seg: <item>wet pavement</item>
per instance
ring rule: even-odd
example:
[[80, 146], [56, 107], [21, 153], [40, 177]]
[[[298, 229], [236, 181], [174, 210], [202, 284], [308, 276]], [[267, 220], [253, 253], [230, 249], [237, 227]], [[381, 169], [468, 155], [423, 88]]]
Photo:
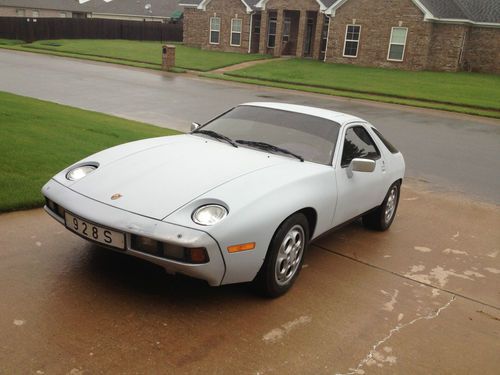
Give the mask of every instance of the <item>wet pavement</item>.
[[303, 270], [293, 289], [282, 298], [271, 300], [258, 297], [246, 284], [212, 288], [197, 280], [169, 276], [154, 265], [91, 245], [66, 230], [40, 209], [0, 215], [0, 374], [96, 374], [100, 373], [197, 374], [374, 374], [385, 373], [408, 374], [497, 374], [500, 364], [500, 213], [498, 206], [472, 201], [461, 195], [430, 191], [429, 186], [411, 181], [404, 186], [397, 218], [389, 231], [382, 233], [364, 230], [359, 223], [354, 223], [315, 242], [306, 256]]
[[255, 101], [273, 101], [315, 106], [353, 114], [373, 123], [401, 150], [405, 157], [407, 168], [405, 175], [427, 181], [446, 190], [462, 192], [500, 205], [500, 121], [496, 120], [453, 113], [320, 95], [191, 77], [181, 74], [172, 74], [100, 63], [22, 52], [0, 50], [0, 90], [109, 114], [162, 126], [187, 131], [192, 121], [203, 123], [231, 107], [241, 103]]

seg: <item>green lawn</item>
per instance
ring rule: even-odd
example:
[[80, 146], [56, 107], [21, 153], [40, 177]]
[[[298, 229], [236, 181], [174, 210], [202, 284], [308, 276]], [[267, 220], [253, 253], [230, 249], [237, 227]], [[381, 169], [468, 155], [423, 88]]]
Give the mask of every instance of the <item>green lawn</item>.
[[40, 189], [56, 172], [90, 154], [115, 145], [138, 139], [175, 134], [175, 131], [110, 116], [1, 92], [0, 94], [0, 212], [41, 206], [43, 202]]
[[23, 42], [25, 41], [18, 40], [4, 39], [0, 38], [0, 46], [13, 46], [21, 44], [25, 43]]
[[292, 84], [304, 85], [321, 88], [341, 90], [360, 93], [382, 95], [405, 99], [413, 99], [480, 108], [500, 110], [500, 75], [459, 72], [460, 73], [432, 72], [415, 72], [376, 68], [368, 68], [349, 65], [335, 64], [328, 64], [318, 61], [298, 59], [272, 61], [225, 74], [235, 77], [255, 79]]
[[[161, 64], [161, 42], [143, 41], [115, 40], [46, 40], [22, 45], [23, 49], [33, 49], [45, 51], [52, 51], [62, 53], [67, 53], [80, 56], [109, 58], [127, 61], [134, 63], [150, 64], [159, 67]], [[265, 55], [222, 52], [202, 50], [198, 48], [188, 47], [178, 43], [168, 43], [176, 45], [176, 67], [185, 69], [203, 71], [208, 71], [231, 65], [271, 57]]]

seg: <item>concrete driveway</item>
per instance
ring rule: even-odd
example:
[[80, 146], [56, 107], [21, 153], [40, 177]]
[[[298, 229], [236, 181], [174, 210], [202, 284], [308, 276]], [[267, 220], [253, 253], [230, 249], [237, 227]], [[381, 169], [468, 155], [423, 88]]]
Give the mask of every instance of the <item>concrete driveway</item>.
[[166, 275], [161, 269], [133, 258], [96, 247], [70, 233], [41, 210], [0, 215], [0, 374], [88, 374], [111, 373], [136, 374], [361, 374], [497, 374], [500, 363], [500, 216], [497, 206], [474, 202], [459, 196], [426, 191], [422, 186], [409, 183], [404, 188], [399, 212], [392, 229], [383, 233], [367, 231], [355, 223], [314, 243], [306, 257], [303, 270], [294, 288], [282, 298], [271, 300], [259, 298], [245, 285], [211, 288], [198, 281]]
[[23, 52], [0, 50], [0, 90], [6, 91], [115, 115], [167, 127], [186, 130], [193, 121], [204, 122], [232, 106], [248, 101], [275, 101], [311, 105], [355, 114], [371, 122], [384, 132], [387, 137], [402, 150], [407, 162], [407, 175], [427, 181], [446, 190], [459, 191], [500, 204], [500, 121], [437, 111], [432, 111], [393, 105], [388, 105], [268, 88], [201, 79], [152, 71]]

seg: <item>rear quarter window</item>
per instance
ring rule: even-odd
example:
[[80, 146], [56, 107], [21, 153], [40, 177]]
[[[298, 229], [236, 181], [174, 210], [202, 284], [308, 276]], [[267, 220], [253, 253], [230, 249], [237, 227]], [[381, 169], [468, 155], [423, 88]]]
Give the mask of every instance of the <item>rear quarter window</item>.
[[376, 129], [372, 127], [371, 129], [387, 148], [390, 152], [394, 154], [399, 153], [399, 150], [393, 145]]

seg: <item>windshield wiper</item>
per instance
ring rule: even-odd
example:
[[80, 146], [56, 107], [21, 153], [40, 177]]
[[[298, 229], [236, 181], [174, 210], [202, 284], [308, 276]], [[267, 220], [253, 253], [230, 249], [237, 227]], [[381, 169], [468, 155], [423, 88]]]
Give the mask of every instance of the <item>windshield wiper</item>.
[[198, 133], [206, 135], [219, 140], [223, 140], [225, 141], [234, 147], [238, 148], [238, 145], [230, 138], [226, 136], [211, 130], [207, 130], [201, 129], [200, 130], [196, 130], [191, 133]]
[[304, 162], [304, 158], [303, 157], [288, 150], [265, 142], [254, 141], [242, 140], [236, 140], [236, 143], [246, 145], [273, 152], [277, 152], [284, 153], [284, 154], [292, 156], [298, 159], [302, 162]]

